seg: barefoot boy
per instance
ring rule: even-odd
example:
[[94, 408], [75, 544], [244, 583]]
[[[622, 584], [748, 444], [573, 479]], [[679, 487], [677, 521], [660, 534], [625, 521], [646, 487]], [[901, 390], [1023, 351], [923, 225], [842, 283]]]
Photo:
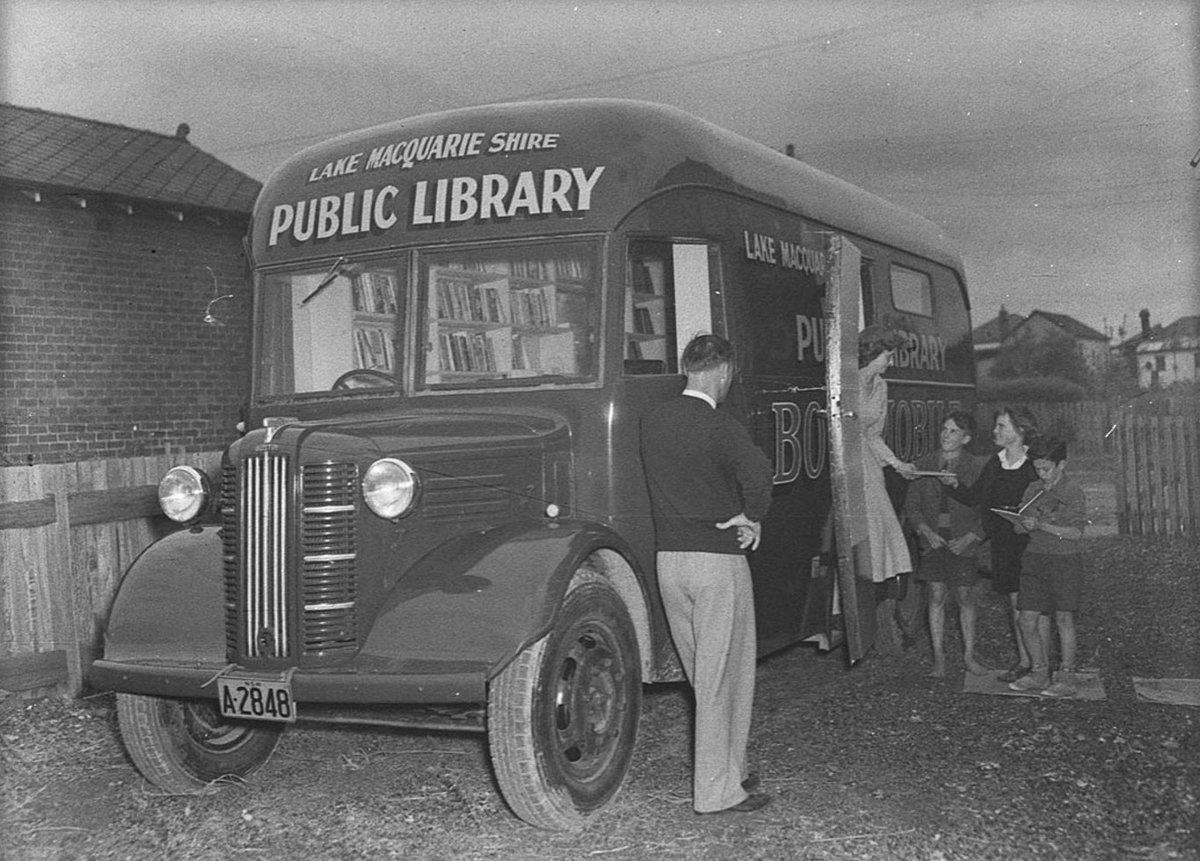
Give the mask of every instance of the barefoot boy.
[[[1076, 669], [1076, 635], [1075, 614], [1079, 607], [1082, 573], [1080, 543], [1087, 520], [1084, 494], [1081, 487], [1066, 475], [1067, 452], [1065, 442], [1051, 437], [1039, 437], [1031, 443], [1028, 453], [1040, 480], [1028, 485], [1022, 505], [1023, 522], [1014, 528], [1030, 535], [1030, 541], [1022, 557], [1022, 571], [1018, 599], [1019, 621], [1031, 656], [1033, 672], [1009, 685], [1013, 690], [1036, 691], [1047, 697], [1072, 697], [1077, 693], [1068, 678]], [[1049, 640], [1038, 635], [1039, 617], [1052, 614], [1059, 633], [1061, 665], [1052, 685], [1049, 670]]]
[[[943, 677], [946, 671], [944, 647], [945, 610], [949, 590], [953, 586], [959, 608], [959, 617], [964, 646], [964, 663], [970, 673], [983, 673], [989, 670], [975, 658], [976, 612], [974, 588], [979, 578], [974, 544], [983, 534], [978, 508], [961, 504], [950, 497], [936, 477], [923, 477], [914, 482], [907, 495], [905, 509], [906, 518], [920, 538], [921, 554], [915, 577], [930, 584], [928, 615], [933, 651], [933, 677]], [[940, 434], [940, 449], [922, 457], [916, 464], [918, 470], [954, 473], [960, 484], [970, 486], [976, 482], [984, 461], [964, 450], [976, 428], [973, 417], [965, 411], [954, 411], [944, 420]]]

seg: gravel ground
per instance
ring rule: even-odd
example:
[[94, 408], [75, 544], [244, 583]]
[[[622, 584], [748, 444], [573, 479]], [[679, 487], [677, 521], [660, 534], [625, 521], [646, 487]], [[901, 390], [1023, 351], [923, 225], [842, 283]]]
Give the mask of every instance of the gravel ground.
[[[961, 665], [952, 660], [948, 679], [931, 679], [926, 645], [887, 660], [872, 655], [849, 671], [840, 651], [823, 656], [804, 646], [787, 650], [760, 663], [751, 753], [775, 802], [758, 814], [697, 817], [690, 811], [690, 702], [682, 686], [648, 688], [635, 767], [621, 796], [581, 834], [549, 834], [526, 827], [509, 813], [494, 788], [481, 736], [350, 728], [300, 727], [286, 734], [274, 758], [248, 781], [199, 796], [167, 796], [144, 781], [130, 765], [116, 736], [113, 700], [105, 695], [74, 702], [0, 703], [3, 799], [0, 856], [16, 859], [139, 858], [210, 859], [270, 857], [472, 859], [558, 858], [669, 859], [1151, 859], [1200, 858], [1200, 708], [1143, 703], [1135, 697], [1131, 677], [1200, 678], [1200, 545], [1105, 536], [1086, 542], [1090, 575], [1080, 621], [1081, 659], [1100, 670], [1107, 696], [1104, 701], [1053, 701], [962, 693]], [[1012, 658], [1003, 601], [989, 594], [981, 611], [981, 657], [1000, 667]], [[949, 652], [959, 652], [951, 621]]]

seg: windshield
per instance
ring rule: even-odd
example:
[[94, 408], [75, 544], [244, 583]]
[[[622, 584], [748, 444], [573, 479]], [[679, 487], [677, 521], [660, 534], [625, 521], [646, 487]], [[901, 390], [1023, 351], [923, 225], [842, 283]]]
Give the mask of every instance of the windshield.
[[[267, 274], [261, 281], [258, 395], [268, 397], [388, 388], [439, 390], [585, 381], [596, 377], [600, 309], [597, 242], [546, 243], [529, 245], [465, 249], [417, 254], [417, 291], [407, 289], [409, 255], [364, 261], [340, 258], [299, 270]], [[405, 332], [417, 333], [416, 344], [408, 345]]]
[[316, 268], [265, 276], [260, 299], [262, 332], [259, 383], [260, 395], [279, 395], [399, 385], [403, 307], [400, 288], [402, 268], [393, 260], [356, 265], [341, 258]]
[[513, 385], [515, 380], [536, 383], [538, 378], [576, 382], [596, 377], [597, 337], [600, 310], [596, 243], [579, 242], [431, 253], [420, 255], [420, 330], [425, 336], [424, 350], [418, 356], [417, 376], [427, 387]]

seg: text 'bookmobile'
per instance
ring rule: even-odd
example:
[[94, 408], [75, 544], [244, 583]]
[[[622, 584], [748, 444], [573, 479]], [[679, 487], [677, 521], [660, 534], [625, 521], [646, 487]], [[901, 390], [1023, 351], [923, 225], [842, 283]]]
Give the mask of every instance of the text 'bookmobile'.
[[943, 414], [971, 402], [974, 383], [967, 298], [961, 263], [932, 224], [818, 170], [674, 109], [628, 101], [588, 100], [489, 106], [417, 117], [338, 137], [290, 158], [263, 187], [250, 228], [255, 297], [253, 382], [245, 433], [226, 453], [219, 477], [177, 467], [160, 488], [169, 515], [187, 526], [151, 547], [130, 567], [114, 603], [92, 684], [117, 692], [122, 736], [144, 775], [169, 791], [194, 792], [225, 774], [246, 775], [266, 760], [286, 724], [297, 719], [486, 730], [499, 787], [516, 815], [542, 828], [576, 828], [617, 792], [633, 756], [643, 684], [682, 679], [658, 599], [648, 498], [638, 451], [639, 414], [682, 389], [678, 355], [694, 333], [727, 335], [738, 350], [737, 381], [727, 404], [774, 463], [774, 501], [752, 564], [761, 655], [804, 640], [826, 647], [845, 641], [851, 661], [870, 647], [872, 589], [855, 589], [853, 554], [843, 548], [829, 566], [829, 523], [845, 549], [859, 541], [854, 418], [855, 334], [864, 323], [886, 318], [909, 334], [892, 371], [889, 443], [905, 461], [934, 448]]

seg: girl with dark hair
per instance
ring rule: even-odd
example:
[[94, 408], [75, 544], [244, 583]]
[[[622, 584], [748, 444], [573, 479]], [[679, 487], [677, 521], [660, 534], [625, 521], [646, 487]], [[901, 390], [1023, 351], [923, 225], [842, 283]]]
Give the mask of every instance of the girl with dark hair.
[[[982, 505], [981, 527], [985, 537], [990, 540], [993, 589], [1009, 596], [1014, 634], [1018, 649], [1018, 662], [998, 678], [1010, 682], [1030, 673], [1031, 657], [1020, 626], [1017, 602], [1021, 573], [1021, 556], [1029, 539], [1027, 535], [1018, 534], [1008, 521], [992, 512], [992, 508], [1016, 511], [1020, 508], [1025, 489], [1039, 478], [1027, 453], [1029, 444], [1037, 434], [1036, 418], [1025, 408], [1002, 407], [995, 415], [992, 440], [1000, 449], [985, 465], [978, 479], [969, 487], [959, 485], [957, 478], [942, 478], [950, 496], [965, 505]], [[1049, 618], [1045, 617], [1044, 630], [1039, 622], [1039, 637], [1049, 641]]]

